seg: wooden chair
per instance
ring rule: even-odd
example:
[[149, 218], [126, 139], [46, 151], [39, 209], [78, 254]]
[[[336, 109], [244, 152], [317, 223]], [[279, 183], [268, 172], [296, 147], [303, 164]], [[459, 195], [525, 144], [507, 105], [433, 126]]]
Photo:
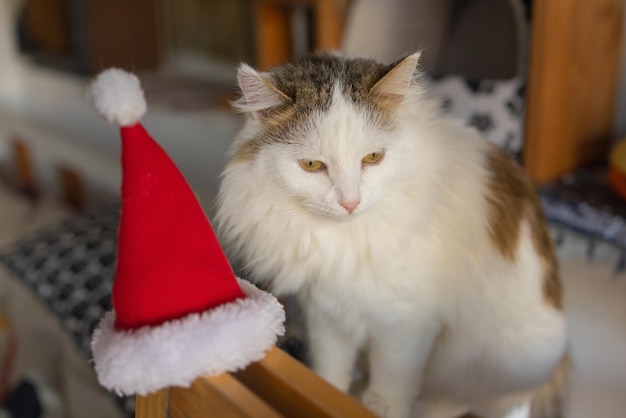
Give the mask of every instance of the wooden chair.
[[375, 418], [375, 416], [357, 401], [336, 389], [299, 362], [274, 346], [268, 353], [264, 359], [252, 364], [240, 372], [196, 379], [189, 388], [171, 387], [146, 396], [137, 396], [135, 418], [193, 418], [197, 417], [210, 418], [262, 418], [287, 417], [310, 418]]

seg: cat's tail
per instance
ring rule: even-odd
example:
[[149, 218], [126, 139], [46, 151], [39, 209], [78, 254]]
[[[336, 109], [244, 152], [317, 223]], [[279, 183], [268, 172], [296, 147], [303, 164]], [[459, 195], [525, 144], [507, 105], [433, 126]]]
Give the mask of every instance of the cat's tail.
[[568, 387], [570, 367], [571, 366], [568, 354], [564, 355], [549, 381], [539, 388], [535, 394], [531, 407], [531, 418], [564, 418]]

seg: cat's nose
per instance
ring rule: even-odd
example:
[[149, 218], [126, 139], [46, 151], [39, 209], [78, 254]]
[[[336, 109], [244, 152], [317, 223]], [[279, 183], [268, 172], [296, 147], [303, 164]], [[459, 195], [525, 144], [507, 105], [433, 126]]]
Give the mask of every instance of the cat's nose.
[[354, 212], [359, 205], [360, 203], [360, 199], [356, 200], [344, 201], [339, 201], [339, 204], [347, 210], [350, 214]]

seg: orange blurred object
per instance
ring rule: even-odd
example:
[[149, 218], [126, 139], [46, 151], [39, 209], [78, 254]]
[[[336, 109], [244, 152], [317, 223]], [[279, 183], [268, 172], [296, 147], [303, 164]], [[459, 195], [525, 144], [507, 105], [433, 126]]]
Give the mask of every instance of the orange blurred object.
[[621, 198], [626, 199], [626, 140], [621, 140], [614, 145], [609, 154], [609, 163], [608, 178], [609, 184], [613, 191], [617, 193]]
[[626, 199], [626, 174], [623, 173], [618, 169], [614, 167], [609, 167], [608, 176], [609, 184], [612, 190], [618, 194], [621, 198]]

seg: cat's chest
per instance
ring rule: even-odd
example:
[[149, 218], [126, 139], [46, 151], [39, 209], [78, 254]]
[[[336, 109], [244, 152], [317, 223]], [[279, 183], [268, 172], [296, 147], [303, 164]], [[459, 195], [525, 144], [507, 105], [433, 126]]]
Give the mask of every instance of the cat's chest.
[[336, 240], [334, 244], [327, 246], [312, 256], [320, 258], [315, 261], [315, 268], [308, 269], [308, 275], [299, 292], [321, 311], [345, 324], [374, 323], [382, 319], [402, 321], [415, 317], [418, 311], [431, 313], [436, 310], [432, 305], [438, 298], [439, 290], [436, 280], [432, 280], [434, 268], [426, 258], [422, 258], [419, 251], [411, 251], [416, 245], [415, 240], [409, 240], [403, 243], [375, 240], [367, 241]]
[[437, 251], [431, 244], [412, 231], [389, 224], [374, 225], [363, 223], [354, 223], [332, 228], [309, 229], [305, 231], [291, 243], [285, 242], [284, 265], [291, 265], [293, 269], [305, 270], [307, 276], [306, 283], [310, 286], [321, 288], [330, 293], [341, 294], [343, 290], [352, 288], [356, 285], [365, 299], [373, 293], [390, 293], [395, 298], [404, 292], [415, 292], [420, 285], [415, 279], [421, 276], [431, 276], [436, 269]]

